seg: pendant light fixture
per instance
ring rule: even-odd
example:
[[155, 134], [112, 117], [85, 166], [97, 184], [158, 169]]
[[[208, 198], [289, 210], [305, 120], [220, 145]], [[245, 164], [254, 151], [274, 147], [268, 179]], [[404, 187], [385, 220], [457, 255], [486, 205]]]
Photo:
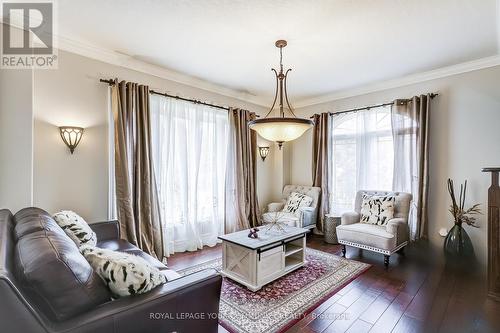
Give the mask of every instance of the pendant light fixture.
[[[280, 150], [284, 142], [295, 140], [299, 137], [306, 131], [313, 126], [313, 122], [309, 119], [297, 118], [288, 100], [287, 91], [287, 74], [292, 69], [283, 70], [282, 55], [282, 50], [287, 44], [286, 40], [279, 40], [274, 44], [280, 51], [280, 65], [279, 72], [273, 68], [272, 70], [276, 76], [276, 90], [273, 103], [269, 111], [263, 119], [254, 120], [249, 122], [249, 127], [254, 130], [262, 137], [268, 140], [277, 142]], [[274, 111], [277, 100], [279, 104], [279, 117], [267, 117]]]

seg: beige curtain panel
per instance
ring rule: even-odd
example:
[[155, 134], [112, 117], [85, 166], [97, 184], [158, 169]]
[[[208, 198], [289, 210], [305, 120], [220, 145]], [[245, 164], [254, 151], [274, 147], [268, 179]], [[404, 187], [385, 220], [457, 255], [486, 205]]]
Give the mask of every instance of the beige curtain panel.
[[229, 144], [227, 160], [226, 194], [225, 203], [226, 207], [225, 222], [225, 232], [228, 233], [256, 226], [260, 224], [260, 213], [256, 189], [256, 165], [257, 143], [257, 135], [255, 131], [251, 130], [248, 126], [249, 121], [256, 119], [255, 113], [240, 109], [229, 109]]
[[427, 214], [428, 202], [429, 178], [429, 115], [430, 111], [431, 95], [426, 95], [416, 96], [409, 100], [396, 100], [392, 108], [392, 113], [391, 117], [394, 143], [394, 167], [393, 190], [411, 193], [413, 198], [409, 219], [410, 235], [412, 240], [428, 237], [428, 218]]
[[330, 165], [332, 157], [330, 137], [332, 132], [332, 121], [329, 113], [323, 113], [313, 115], [314, 122], [313, 135], [313, 151], [312, 164], [313, 186], [321, 187], [321, 193], [319, 203], [317, 229], [322, 232], [324, 223], [325, 214], [328, 214], [330, 209], [329, 205], [330, 183]]
[[158, 259], [162, 260], [164, 256], [162, 229], [157, 192], [152, 160], [150, 112], [149, 103], [149, 87], [134, 83], [116, 80], [112, 88], [112, 108], [114, 119], [115, 163], [116, 194], [118, 217], [120, 222], [122, 237]]

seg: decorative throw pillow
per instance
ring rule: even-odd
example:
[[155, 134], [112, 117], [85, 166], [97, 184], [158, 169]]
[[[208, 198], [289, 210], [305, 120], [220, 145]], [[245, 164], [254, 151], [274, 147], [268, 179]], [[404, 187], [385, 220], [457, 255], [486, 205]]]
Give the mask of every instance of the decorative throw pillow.
[[57, 223], [71, 239], [75, 242], [78, 247], [85, 245], [96, 246], [97, 242], [97, 238], [95, 234], [84, 219], [74, 212], [72, 211], [63, 211], [56, 213], [53, 217]]
[[169, 270], [165, 274], [161, 271], [151, 265], [144, 259], [132, 254], [87, 246], [83, 246], [80, 250], [95, 271], [105, 282], [113, 294], [119, 297], [145, 293], [164, 283], [168, 280], [172, 280], [180, 276], [176, 272]]
[[309, 207], [313, 201], [313, 198], [310, 197], [306, 195], [296, 192], [292, 192], [289, 197], [283, 211], [294, 213], [294, 214], [299, 216], [300, 212], [299, 208], [302, 207]]
[[363, 199], [361, 209], [361, 223], [365, 223], [379, 225], [386, 225], [388, 221], [394, 217], [394, 212], [395, 196], [375, 196], [363, 195]]

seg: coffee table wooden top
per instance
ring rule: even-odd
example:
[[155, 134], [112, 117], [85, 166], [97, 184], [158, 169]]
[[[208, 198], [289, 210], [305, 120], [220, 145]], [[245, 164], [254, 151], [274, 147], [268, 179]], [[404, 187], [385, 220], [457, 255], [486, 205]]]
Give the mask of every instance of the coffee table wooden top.
[[311, 230], [307, 229], [289, 226], [284, 226], [284, 231], [279, 231], [275, 229], [268, 231], [268, 226], [259, 226], [258, 238], [248, 238], [249, 229], [244, 230], [224, 235], [218, 237], [219, 239], [245, 247], [254, 250], [279, 242], [308, 233]]

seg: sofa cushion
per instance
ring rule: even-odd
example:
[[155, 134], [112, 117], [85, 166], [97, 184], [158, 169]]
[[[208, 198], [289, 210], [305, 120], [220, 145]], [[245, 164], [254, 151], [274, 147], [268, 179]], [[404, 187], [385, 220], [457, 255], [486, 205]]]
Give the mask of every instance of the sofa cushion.
[[386, 225], [388, 221], [394, 217], [395, 196], [372, 196], [364, 194], [361, 207], [361, 218], [360, 222], [364, 223], [380, 225]]
[[354, 224], [338, 226], [336, 230], [339, 241], [345, 241], [360, 244], [379, 249], [390, 251], [396, 247], [396, 238], [391, 234], [386, 231], [386, 227], [382, 226], [363, 223], [356, 223]]
[[96, 246], [97, 242], [97, 238], [95, 232], [92, 230], [84, 219], [74, 212], [66, 210], [54, 214], [53, 218], [57, 223], [64, 231], [75, 243], [79, 247], [85, 245]]
[[25, 208], [19, 211], [15, 214], [14, 219], [16, 222], [14, 230], [15, 240], [17, 241], [22, 237], [31, 233], [44, 230], [58, 232], [62, 232], [62, 230], [49, 214], [43, 210], [35, 207]]
[[167, 274], [162, 274], [158, 269], [151, 265], [141, 257], [128, 253], [103, 249], [97, 247], [83, 246], [81, 249], [82, 253], [94, 269], [108, 286], [114, 295], [120, 297], [145, 293], [167, 282]]
[[135, 255], [142, 258], [152, 266], [160, 270], [166, 269], [167, 267], [157, 259], [148, 254], [141, 250], [137, 249], [138, 250], [128, 250], [124, 252]]
[[356, 193], [354, 209], [358, 214], [361, 210], [363, 195], [380, 196], [391, 196], [395, 197], [395, 201], [394, 218], [403, 218], [407, 221], [412, 199], [412, 195], [408, 193], [403, 192], [391, 191], [373, 191], [361, 190]]
[[49, 318], [57, 320], [64, 320], [111, 300], [111, 294], [102, 281], [79, 251], [74, 242], [60, 229], [55, 229], [54, 222], [46, 212], [33, 210], [33, 212], [24, 212], [15, 216], [16, 227], [20, 224], [32, 225], [41, 224], [41, 230], [21, 233], [15, 247], [14, 264], [17, 278], [28, 295]]
[[132, 244], [125, 240], [121, 239], [117, 239], [113, 240], [102, 241], [98, 242], [97, 247], [100, 248], [114, 251], [125, 252], [141, 257], [145, 260], [151, 265], [161, 270], [167, 269], [166, 265], [165, 265], [155, 258], [149, 255]]
[[299, 208], [302, 207], [309, 207], [313, 201], [313, 199], [307, 195], [296, 192], [292, 192], [288, 199], [284, 208], [283, 211], [293, 213], [297, 215], [300, 214]]

